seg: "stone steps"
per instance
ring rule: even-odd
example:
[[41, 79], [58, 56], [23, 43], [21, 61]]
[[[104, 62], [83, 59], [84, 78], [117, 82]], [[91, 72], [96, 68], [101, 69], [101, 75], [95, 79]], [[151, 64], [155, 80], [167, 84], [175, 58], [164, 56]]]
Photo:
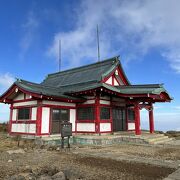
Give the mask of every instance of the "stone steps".
[[[125, 143], [138, 144], [149, 144], [153, 145], [160, 144], [164, 144], [173, 140], [172, 138], [169, 138], [163, 134], [152, 134], [144, 133], [141, 135], [132, 135], [128, 133], [124, 133], [120, 134], [121, 133], [114, 135], [99, 136], [95, 135], [75, 135], [69, 139], [71, 144], [91, 145], [109, 145]], [[41, 143], [39, 144], [50, 145], [60, 145], [61, 143], [61, 136], [59, 135], [55, 135], [57, 136], [49, 136], [45, 137], [37, 138], [37, 142]], [[65, 143], [67, 143], [67, 138], [65, 138]]]
[[151, 137], [150, 137], [146, 139], [147, 138], [143, 139], [149, 143], [147, 144], [163, 144], [167, 142], [169, 142], [173, 140], [173, 138], [169, 138], [168, 136], [162, 135], [161, 136]]

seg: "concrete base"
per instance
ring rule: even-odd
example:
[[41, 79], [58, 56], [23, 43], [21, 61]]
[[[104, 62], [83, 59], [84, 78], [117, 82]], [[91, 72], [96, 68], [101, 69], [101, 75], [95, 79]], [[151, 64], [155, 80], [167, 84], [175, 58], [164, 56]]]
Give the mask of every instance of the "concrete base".
[[[103, 136], [94, 135], [90, 135], [78, 134], [74, 135], [70, 138], [70, 142], [71, 144], [88, 145], [109, 145], [125, 143], [138, 144], [163, 144], [173, 140], [171, 139], [173, 138], [169, 138], [163, 134], [152, 134], [145, 132], [142, 133], [142, 135], [136, 135], [132, 132], [116, 132], [118, 133], [114, 133], [114, 135], [110, 134], [102, 135]], [[52, 136], [42, 137], [41, 138], [37, 137], [36, 140], [35, 140], [37, 144], [53, 146], [62, 144], [61, 143], [61, 136], [59, 135], [50, 135]], [[65, 146], [67, 143], [67, 137], [65, 140]]]

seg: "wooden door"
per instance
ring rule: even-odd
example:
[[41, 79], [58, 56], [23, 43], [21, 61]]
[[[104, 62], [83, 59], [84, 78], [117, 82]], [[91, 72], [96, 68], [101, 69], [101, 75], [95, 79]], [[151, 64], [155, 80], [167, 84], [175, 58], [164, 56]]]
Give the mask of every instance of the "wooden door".
[[69, 110], [65, 109], [52, 109], [52, 114], [51, 118], [52, 120], [51, 133], [54, 134], [58, 134], [62, 132], [60, 132], [61, 130], [61, 123], [64, 121], [69, 121]]
[[113, 120], [113, 130], [114, 132], [118, 131], [122, 131], [126, 130], [126, 116], [125, 109], [119, 108], [113, 108], [112, 112]]

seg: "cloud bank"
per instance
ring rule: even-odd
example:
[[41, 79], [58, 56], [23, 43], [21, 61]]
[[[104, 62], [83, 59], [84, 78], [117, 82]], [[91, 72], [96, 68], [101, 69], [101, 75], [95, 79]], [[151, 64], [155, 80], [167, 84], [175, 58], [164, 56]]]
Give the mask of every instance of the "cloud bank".
[[76, 21], [75, 26], [71, 31], [65, 32], [57, 32], [54, 36], [53, 41], [48, 50], [48, 54], [52, 57], [58, 59], [58, 43], [60, 38], [62, 42], [63, 59], [66, 59], [67, 65], [68, 67], [75, 66], [85, 63], [86, 59], [91, 59], [91, 62], [97, 60], [96, 30], [96, 25], [98, 24], [100, 28], [100, 41], [101, 59], [119, 54], [123, 56], [123, 61], [136, 60], [140, 55], [142, 56], [146, 54], [154, 48], [169, 62], [170, 67], [178, 73], [180, 73], [180, 38], [179, 34], [180, 28], [180, 21], [177, 20], [180, 15], [179, 6], [180, 8], [180, 1], [176, 0], [161, 0], [151, 1], [145, 0], [123, 1], [115, 0], [111, 1], [97, 0], [88, 0], [86, 1], [82, 1], [74, 16], [76, 16]]
[[[13, 76], [13, 75], [10, 74], [10, 73], [6, 73], [4, 74], [0, 74], [0, 95], [6, 91], [13, 83], [15, 80]], [[0, 122], [6, 122], [8, 120], [9, 114], [9, 105], [0, 103]]]

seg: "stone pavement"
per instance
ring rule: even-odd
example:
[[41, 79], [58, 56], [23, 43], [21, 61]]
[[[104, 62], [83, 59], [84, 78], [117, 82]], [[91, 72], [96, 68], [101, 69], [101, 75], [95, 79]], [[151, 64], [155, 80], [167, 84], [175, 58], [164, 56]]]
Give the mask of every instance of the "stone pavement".
[[169, 177], [164, 178], [164, 180], [180, 180], [180, 168], [177, 169], [177, 170], [168, 176]]

